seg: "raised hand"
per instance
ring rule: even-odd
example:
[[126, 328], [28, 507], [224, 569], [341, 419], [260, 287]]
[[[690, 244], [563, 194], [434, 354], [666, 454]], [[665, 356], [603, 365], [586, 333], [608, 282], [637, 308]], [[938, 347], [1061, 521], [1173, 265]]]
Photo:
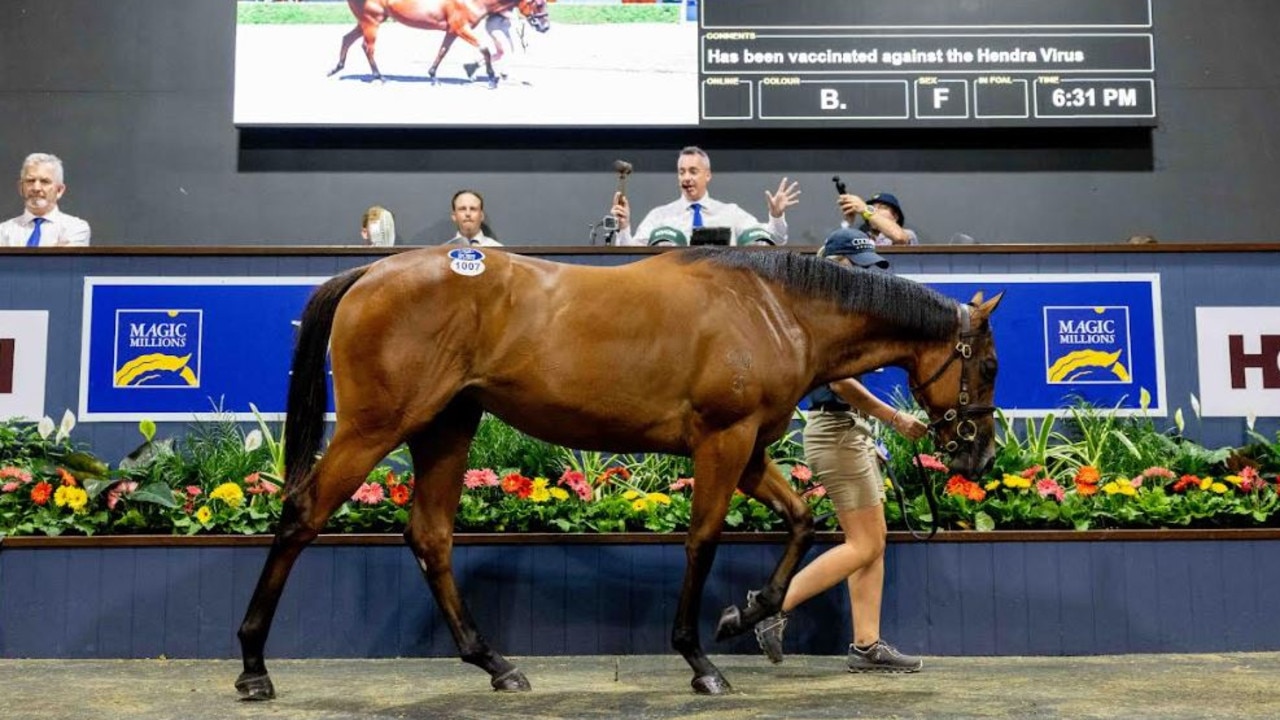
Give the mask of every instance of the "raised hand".
[[611, 214], [618, 220], [619, 230], [629, 228], [629, 203], [626, 197], [620, 192], [615, 192]]
[[798, 181], [788, 182], [788, 178], [783, 177], [778, 186], [776, 192], [772, 193], [766, 190], [766, 196], [770, 217], [782, 217], [787, 208], [797, 204], [801, 192], [798, 187]]

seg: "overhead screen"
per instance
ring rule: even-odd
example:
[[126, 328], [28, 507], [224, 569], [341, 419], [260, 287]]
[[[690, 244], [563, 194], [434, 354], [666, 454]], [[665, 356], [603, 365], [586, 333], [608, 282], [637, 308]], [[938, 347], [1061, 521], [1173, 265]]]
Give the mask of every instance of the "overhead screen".
[[[235, 120], [240, 125], [523, 127], [549, 126], [850, 127], [993, 127], [1157, 124], [1151, 0], [702, 0], [698, 3], [549, 2], [545, 19], [516, 17], [518, 9], [479, 20], [473, 31], [481, 44], [503, 50], [491, 84], [479, 51], [459, 38], [444, 54], [432, 76], [444, 32], [414, 27], [432, 22], [408, 16], [410, 9], [453, 4], [451, 0], [369, 0], [362, 26], [346, 3], [304, 3], [290, 18], [256, 3], [242, 3], [237, 34]], [[380, 78], [373, 71], [362, 45], [371, 35]], [[349, 32], [353, 40], [344, 66], [337, 68], [340, 46]], [[474, 0], [501, 6], [506, 0]]]

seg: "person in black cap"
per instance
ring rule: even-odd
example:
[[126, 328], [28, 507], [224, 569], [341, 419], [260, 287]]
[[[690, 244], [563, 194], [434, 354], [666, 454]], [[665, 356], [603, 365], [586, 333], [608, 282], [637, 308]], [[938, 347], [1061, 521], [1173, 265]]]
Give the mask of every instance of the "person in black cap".
[[[847, 666], [850, 672], [910, 673], [922, 669], [922, 659], [902, 654], [880, 636], [880, 608], [883, 591], [884, 559], [887, 529], [883, 508], [885, 496], [872, 420], [881, 421], [908, 438], [920, 439], [928, 427], [913, 415], [899, 411], [878, 399], [857, 380], [850, 378], [817, 388], [808, 396], [810, 406], [803, 438], [806, 462], [836, 508], [837, 517], [844, 534], [844, 542], [823, 553], [799, 571], [790, 583], [779, 614], [761, 620], [755, 627], [756, 638], [767, 657], [776, 664], [783, 660], [783, 636], [789, 613], [800, 604], [843, 581], [848, 584], [854, 635], [848, 649]], [[841, 228], [828, 237], [818, 256], [850, 267], [850, 272], [886, 270], [890, 263], [877, 253], [873, 239], [854, 228]]]
[[857, 195], [843, 194], [838, 196], [837, 202], [846, 222], [852, 225], [861, 221], [869, 234], [877, 245], [918, 245], [918, 239], [914, 231], [905, 228], [905, 216], [900, 203], [896, 196], [890, 193], [877, 193], [865, 201]]

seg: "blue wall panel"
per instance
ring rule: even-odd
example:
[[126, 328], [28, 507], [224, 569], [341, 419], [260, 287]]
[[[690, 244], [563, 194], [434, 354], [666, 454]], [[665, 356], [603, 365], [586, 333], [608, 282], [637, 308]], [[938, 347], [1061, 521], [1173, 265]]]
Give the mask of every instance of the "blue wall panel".
[[[966, 543], [890, 544], [882, 634], [907, 651], [935, 655], [1043, 655], [1280, 650], [1268, 600], [1280, 574], [1280, 541], [1231, 541]], [[226, 658], [239, 654], [235, 634], [267, 551], [260, 547], [191, 547], [179, 548], [0, 549], [0, 657], [104, 658], [157, 657]], [[455, 549], [455, 570], [479, 627], [501, 652], [512, 655], [646, 654], [670, 652], [670, 631], [684, 567], [683, 547], [671, 544], [538, 546], [468, 545]], [[284, 594], [267, 648], [271, 657], [454, 656], [455, 645], [408, 550], [397, 546], [315, 546], [302, 554]], [[711, 638], [721, 608], [762, 583], [777, 554], [777, 545], [725, 544], [708, 584], [700, 618], [704, 644], [712, 653], [758, 653], [751, 634], [719, 644]], [[839, 586], [796, 609], [786, 635], [789, 653], [842, 654], [851, 634], [846, 591]]]

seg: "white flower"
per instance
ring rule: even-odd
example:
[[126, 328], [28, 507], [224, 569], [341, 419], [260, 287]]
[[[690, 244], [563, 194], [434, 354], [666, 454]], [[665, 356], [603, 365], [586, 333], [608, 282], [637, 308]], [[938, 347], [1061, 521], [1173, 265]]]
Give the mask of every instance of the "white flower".
[[37, 426], [37, 430], [42, 440], [48, 440], [49, 436], [53, 433], [55, 426], [53, 421], [50, 417], [46, 416], [39, 421]]
[[1192, 409], [1196, 416], [1198, 418], [1202, 417], [1200, 404], [1198, 399], [1193, 392], [1190, 396], [1190, 402]]
[[69, 409], [65, 411], [54, 442], [61, 442], [67, 438], [76, 424], [76, 419], [74, 414]]
[[245, 436], [244, 445], [245, 452], [251, 452], [261, 447], [263, 443], [263, 437], [261, 431], [257, 429], [254, 429]]
[[1177, 408], [1174, 415], [1174, 422], [1180, 435], [1183, 433], [1185, 427], [1185, 423], [1182, 410], [1181, 408]]
[[1249, 431], [1254, 431], [1256, 420], [1256, 415], [1251, 412], [1246, 418], [1246, 426]]

